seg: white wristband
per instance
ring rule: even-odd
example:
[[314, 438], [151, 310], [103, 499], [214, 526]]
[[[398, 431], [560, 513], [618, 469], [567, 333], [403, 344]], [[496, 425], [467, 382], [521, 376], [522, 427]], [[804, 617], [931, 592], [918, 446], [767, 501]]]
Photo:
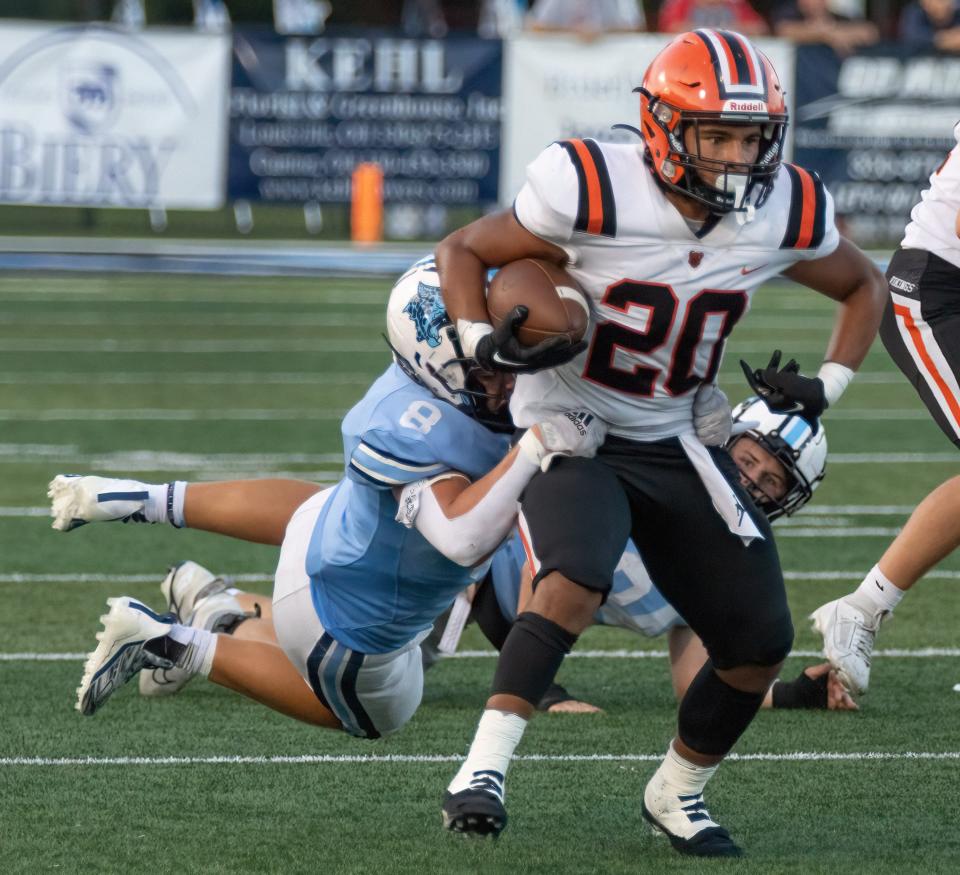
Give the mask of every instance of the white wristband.
[[477, 345], [482, 338], [494, 330], [490, 323], [472, 321], [465, 319], [457, 319], [456, 327], [464, 355], [469, 358], [474, 358]]
[[816, 376], [823, 382], [825, 396], [828, 406], [833, 406], [839, 399], [854, 377], [855, 373], [852, 369], [835, 362], [829, 361], [823, 363]]

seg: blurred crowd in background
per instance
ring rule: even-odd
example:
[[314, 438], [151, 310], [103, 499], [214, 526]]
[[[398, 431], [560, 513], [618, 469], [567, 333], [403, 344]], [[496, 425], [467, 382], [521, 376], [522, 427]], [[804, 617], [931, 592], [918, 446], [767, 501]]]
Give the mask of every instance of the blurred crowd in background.
[[111, 20], [128, 27], [190, 23], [208, 32], [225, 28], [233, 22], [270, 24], [283, 33], [318, 33], [330, 28], [358, 26], [399, 29], [412, 37], [441, 37], [452, 31], [469, 31], [488, 37], [506, 36], [519, 30], [573, 31], [587, 40], [601, 33], [630, 31], [681, 32], [699, 27], [727, 28], [753, 36], [774, 35], [800, 43], [829, 44], [840, 56], [883, 39], [896, 39], [920, 51], [960, 52], [960, 0], [707, 0], [392, 0], [178, 0], [3, 0], [0, 17], [74, 21]]

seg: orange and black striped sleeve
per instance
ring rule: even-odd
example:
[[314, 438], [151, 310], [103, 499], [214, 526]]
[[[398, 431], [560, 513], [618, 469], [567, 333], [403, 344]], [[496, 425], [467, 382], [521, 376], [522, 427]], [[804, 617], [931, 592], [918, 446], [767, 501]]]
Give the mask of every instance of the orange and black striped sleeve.
[[817, 249], [823, 241], [826, 231], [827, 197], [826, 190], [819, 176], [796, 165], [784, 164], [791, 181], [791, 196], [787, 224], [780, 248]]
[[598, 144], [592, 139], [571, 139], [558, 142], [571, 159], [577, 175], [579, 190], [578, 206], [574, 230], [585, 233], [612, 237], [616, 237], [616, 208], [610, 176], [602, 151]]

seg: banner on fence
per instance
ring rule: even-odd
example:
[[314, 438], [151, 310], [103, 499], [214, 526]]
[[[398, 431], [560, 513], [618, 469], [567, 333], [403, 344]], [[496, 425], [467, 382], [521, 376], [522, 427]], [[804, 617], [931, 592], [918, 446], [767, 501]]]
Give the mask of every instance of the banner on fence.
[[229, 52], [229, 37], [184, 31], [130, 32], [106, 26], [45, 26], [22, 23], [0, 25], [0, 202], [68, 206], [211, 209], [224, 202]]
[[798, 46], [797, 106], [794, 127], [795, 156], [797, 163], [819, 172], [835, 198], [837, 213], [843, 231], [862, 245], [886, 245], [900, 241], [913, 204], [917, 203], [930, 175], [955, 143], [951, 130], [960, 118], [960, 56], [917, 56], [899, 45], [879, 45], [840, 60], [828, 47]]
[[305, 202], [348, 202], [351, 175], [358, 163], [376, 162], [384, 171], [384, 200], [389, 203], [468, 205], [496, 201], [500, 144], [501, 42], [457, 35], [443, 40], [417, 40], [365, 32], [348, 36], [284, 37], [266, 31], [235, 31], [228, 190], [232, 199]]
[[[640, 84], [647, 66], [672, 37], [668, 35], [614, 35], [587, 42], [572, 36], [549, 34], [524, 34], [510, 41], [506, 48], [503, 170], [501, 177], [501, 202], [510, 204], [524, 181], [526, 165], [545, 147], [556, 139], [571, 137], [591, 137], [603, 141], [638, 142], [637, 136], [628, 132], [610, 130], [613, 124], [624, 123], [639, 127], [639, 96], [631, 90]], [[794, 47], [782, 41], [760, 39], [755, 43], [767, 54], [784, 83], [792, 83], [794, 74]]]

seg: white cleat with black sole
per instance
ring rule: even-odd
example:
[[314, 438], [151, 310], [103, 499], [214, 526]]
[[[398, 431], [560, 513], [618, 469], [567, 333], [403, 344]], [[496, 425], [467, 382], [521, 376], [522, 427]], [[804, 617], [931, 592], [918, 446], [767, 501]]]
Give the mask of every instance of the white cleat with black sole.
[[51, 501], [52, 528], [66, 532], [92, 522], [118, 521], [127, 522], [147, 522], [144, 512], [144, 506], [149, 496], [144, 484], [137, 481], [91, 476], [69, 475], [58, 475], [49, 483], [47, 494]]
[[823, 636], [825, 656], [835, 670], [840, 681], [849, 692], [859, 696], [868, 690], [871, 668], [871, 660], [877, 632], [885, 614], [869, 617], [843, 597], [825, 604], [815, 610], [809, 617], [813, 622], [813, 629]]
[[675, 792], [659, 776], [658, 771], [646, 786], [642, 807], [642, 815], [656, 831], [666, 835], [674, 849], [684, 855], [707, 857], [742, 857], [742, 850], [734, 843], [727, 830], [713, 821], [705, 805], [702, 794], [681, 795]]
[[[173, 624], [172, 618], [159, 615], [143, 604], [130, 597], [120, 597], [106, 600], [111, 610], [100, 618], [103, 628], [96, 636], [99, 643], [95, 651], [86, 660], [82, 679], [77, 691], [76, 708], [88, 717], [100, 709], [111, 695], [145, 667], [173, 668], [175, 658], [173, 652], [162, 655], [146, 650], [147, 645], [168, 635]], [[160, 647], [160, 653], [167, 649]]]
[[[185, 561], [171, 567], [160, 586], [169, 610], [180, 624], [215, 632], [227, 631], [247, 617], [236, 597], [225, 591], [232, 585], [230, 580], [217, 576], [196, 562]], [[161, 667], [145, 668], [140, 672], [139, 693], [147, 697], [159, 697], [172, 695], [180, 691], [192, 678], [193, 674], [175, 666], [168, 668]]]

